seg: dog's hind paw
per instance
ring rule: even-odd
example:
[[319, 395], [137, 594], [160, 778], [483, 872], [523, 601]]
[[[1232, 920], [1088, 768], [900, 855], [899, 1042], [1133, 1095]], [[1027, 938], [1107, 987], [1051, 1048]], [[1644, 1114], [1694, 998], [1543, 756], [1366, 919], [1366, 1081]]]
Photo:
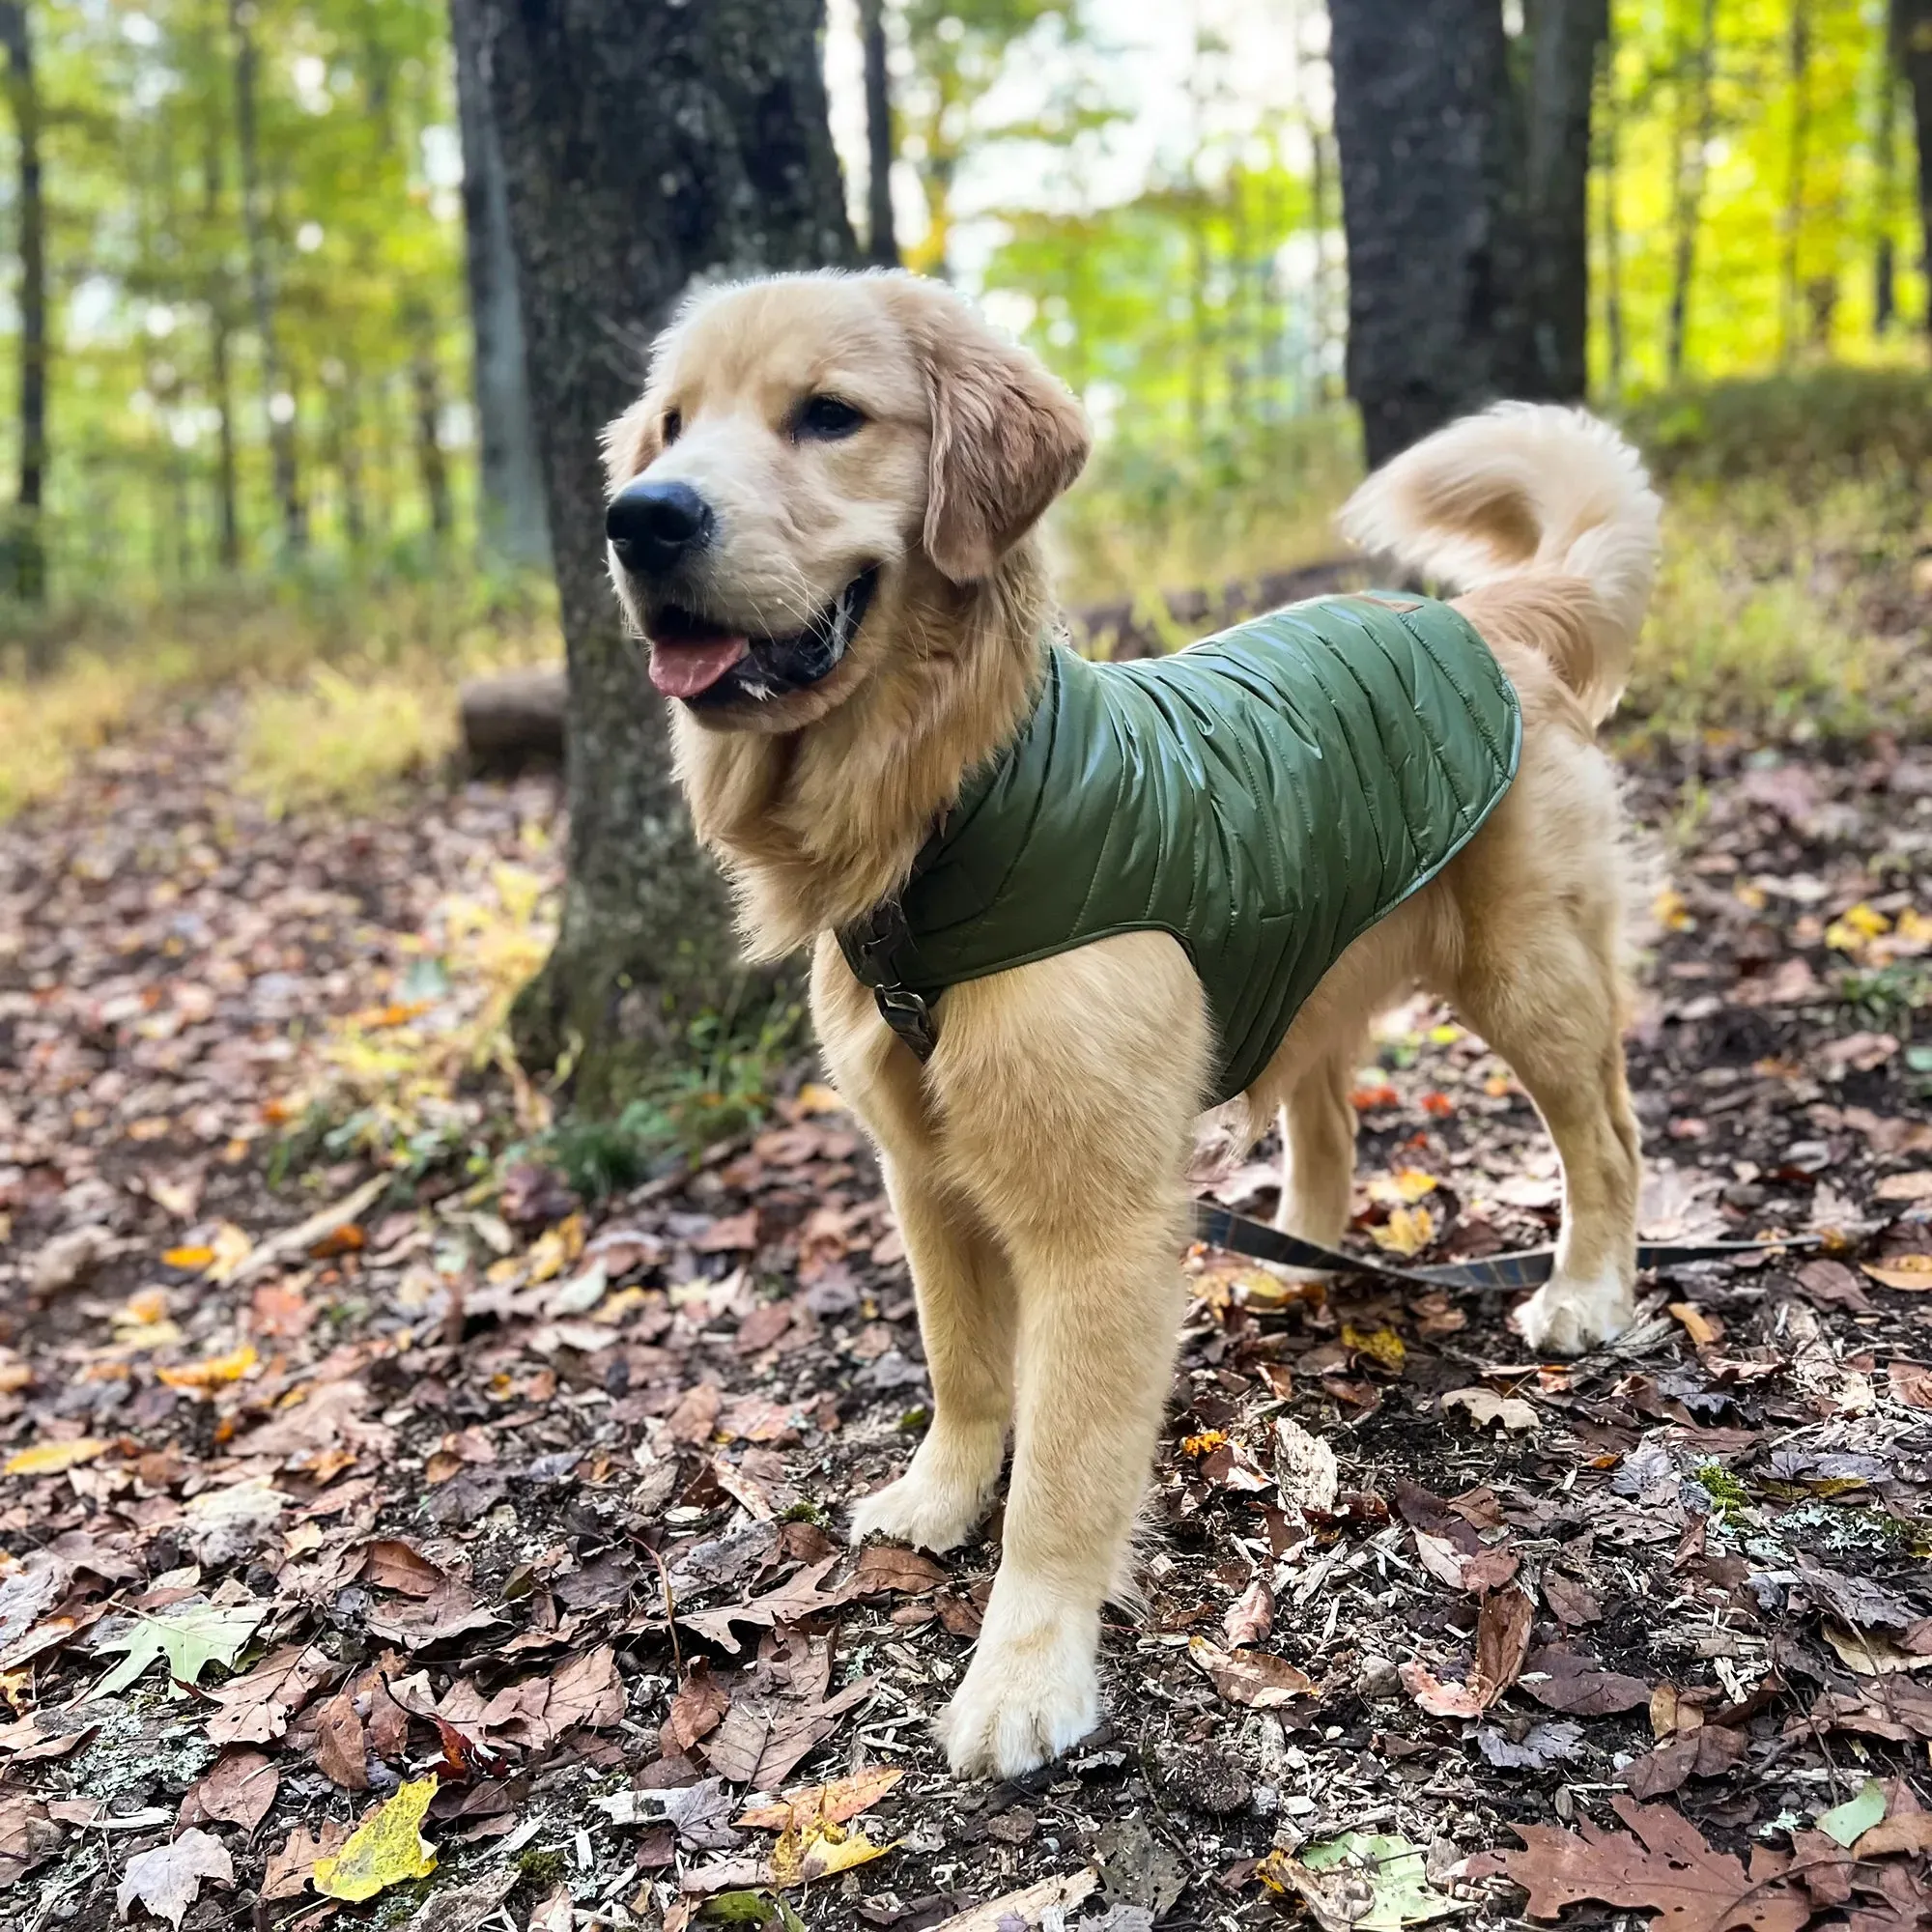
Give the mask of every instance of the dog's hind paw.
[[1096, 1662], [1097, 1619], [1074, 1614], [1013, 1637], [993, 1637], [990, 1614], [966, 1679], [937, 1722], [952, 1773], [962, 1777], [1010, 1778], [1018, 1776], [1060, 1755], [1096, 1726], [1099, 1707]]
[[1567, 1355], [1580, 1354], [1610, 1340], [1630, 1325], [1635, 1312], [1633, 1285], [1613, 1269], [1592, 1279], [1555, 1275], [1514, 1312], [1512, 1321], [1531, 1347], [1541, 1352]]

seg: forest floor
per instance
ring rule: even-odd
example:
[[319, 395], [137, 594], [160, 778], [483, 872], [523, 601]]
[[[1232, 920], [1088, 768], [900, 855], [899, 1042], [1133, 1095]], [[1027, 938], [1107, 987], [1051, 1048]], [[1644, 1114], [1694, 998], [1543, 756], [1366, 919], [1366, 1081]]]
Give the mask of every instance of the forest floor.
[[[1324, 1928], [1651, 1914], [1674, 1928], [1932, 1925], [1932, 752], [1888, 743], [1787, 753], [1722, 740], [1631, 760], [1632, 804], [1668, 865], [1630, 1049], [1656, 1237], [1798, 1236], [1817, 1245], [1646, 1281], [1637, 1326], [1584, 1361], [1537, 1364], [1506, 1324], [1509, 1296], [1313, 1292], [1209, 1252], [1186, 1259], [1195, 1293], [1151, 1490], [1143, 1609], [1108, 1615], [1103, 1728], [1017, 1784], [961, 1785], [947, 1774], [929, 1720], [961, 1674], [997, 1558], [997, 1532], [947, 1558], [842, 1544], [849, 1504], [904, 1464], [930, 1401], [900, 1246], [857, 1126], [801, 1067], [764, 1128], [609, 1200], [582, 1202], [543, 1159], [503, 1154], [542, 1103], [503, 1070], [477, 1070], [556, 882], [557, 800], [546, 781], [429, 789], [385, 818], [270, 817], [233, 785], [237, 707], [219, 700], [123, 738], [0, 834], [0, 1925], [575, 1927], [731, 1922], [885, 1927], [1263, 1926], [1307, 1909]], [[1559, 1194], [1551, 1150], [1505, 1068], [1439, 1013], [1398, 1019], [1362, 1084], [1358, 1242], [1438, 1260], [1547, 1240]], [[1275, 1181], [1259, 1162], [1212, 1182], [1219, 1199], [1265, 1215]], [[289, 1135], [318, 1094], [336, 1096], [333, 1143]]]

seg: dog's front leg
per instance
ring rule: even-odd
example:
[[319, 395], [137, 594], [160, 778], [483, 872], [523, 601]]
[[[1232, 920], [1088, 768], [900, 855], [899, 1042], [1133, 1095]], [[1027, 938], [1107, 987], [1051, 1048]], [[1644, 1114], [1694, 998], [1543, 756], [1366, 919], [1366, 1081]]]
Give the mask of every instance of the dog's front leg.
[[1134, 933], [952, 991], [932, 1070], [945, 1124], [946, 1170], [976, 1202], [1011, 1260], [1018, 1319], [1014, 1454], [1000, 1566], [971, 1666], [941, 1723], [952, 1768], [961, 1775], [1015, 1776], [1061, 1752], [1094, 1726], [1098, 1715], [1097, 1647], [1102, 1602], [1131, 1592], [1130, 1540], [1171, 1379], [1182, 1297], [1179, 1259], [1186, 1223], [1185, 1160], [1208, 1051], [1204, 1001], [1179, 948], [1161, 935]]
[[1010, 1410], [1013, 1339], [1012, 1285], [1007, 1259], [967, 1201], [934, 1187], [922, 1160], [917, 1167], [887, 1157], [888, 1188], [908, 1252], [917, 1298], [921, 1332], [934, 1394], [933, 1420], [905, 1475], [856, 1505], [851, 1527], [854, 1542], [875, 1532], [934, 1550], [947, 1550], [964, 1540], [985, 1514], [1001, 1466]]

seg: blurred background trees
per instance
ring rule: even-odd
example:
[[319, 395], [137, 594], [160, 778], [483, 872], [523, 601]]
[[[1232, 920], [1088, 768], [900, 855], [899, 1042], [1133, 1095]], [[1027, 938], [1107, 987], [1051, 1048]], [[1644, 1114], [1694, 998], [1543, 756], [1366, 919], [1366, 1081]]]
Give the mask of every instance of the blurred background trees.
[[[1334, 30], [1318, 0], [1208, 0], [1154, 11], [1113, 0], [836, 0], [826, 48], [848, 202], [864, 253], [964, 281], [1082, 389], [1102, 430], [1102, 476], [1141, 502], [1171, 502], [1213, 482], [1263, 487], [1273, 507], [1350, 454], [1352, 428], [1337, 408], [1351, 370], [1378, 454], [1448, 407], [1494, 390], [1628, 398], [1681, 381], [1839, 359], [1909, 358], [1924, 323], [1922, 113], [1932, 90], [1932, 9], [1918, 1], [1695, 0], [1337, 0]], [[474, 71], [474, 2], [401, 0], [3, 0], [5, 261], [7, 584], [18, 598], [187, 585], [238, 570], [415, 570], [451, 549], [539, 562], [549, 548], [526, 400], [501, 161]], [[1404, 114], [1433, 142], [1416, 167]]]

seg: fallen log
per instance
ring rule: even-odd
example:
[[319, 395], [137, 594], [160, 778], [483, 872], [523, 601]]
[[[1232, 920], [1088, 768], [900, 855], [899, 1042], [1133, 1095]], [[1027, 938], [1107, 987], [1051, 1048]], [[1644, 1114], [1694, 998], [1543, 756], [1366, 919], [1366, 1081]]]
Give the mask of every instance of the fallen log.
[[[1211, 590], [1199, 588], [1088, 607], [1066, 613], [1073, 643], [1087, 656], [1122, 661], [1153, 657], [1261, 612], [1302, 599], [1361, 586], [1373, 574], [1360, 559], [1328, 559], [1293, 570], [1234, 581]], [[467, 681], [459, 693], [462, 745], [470, 768], [480, 773], [507, 773], [528, 766], [560, 764], [565, 751], [566, 676], [562, 665], [530, 668]]]

